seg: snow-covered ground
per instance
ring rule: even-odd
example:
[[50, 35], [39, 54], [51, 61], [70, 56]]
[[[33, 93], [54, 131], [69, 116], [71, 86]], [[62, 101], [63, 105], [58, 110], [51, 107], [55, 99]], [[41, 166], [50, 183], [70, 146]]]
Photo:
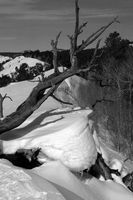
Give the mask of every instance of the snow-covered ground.
[[[107, 200], [133, 200], [133, 194], [124, 186], [114, 181], [101, 181], [95, 178], [92, 178], [82, 181], [69, 170], [78, 171], [82, 170], [90, 165], [90, 161], [94, 162], [96, 155], [96, 149], [100, 148], [104, 152], [106, 152], [106, 158], [110, 159], [109, 153], [113, 154], [111, 150], [100, 142], [95, 140], [91, 133], [91, 121], [88, 121], [88, 115], [92, 112], [90, 109], [80, 110], [79, 108], [75, 109], [69, 108], [62, 108], [62, 105], [57, 102], [53, 98], [48, 98], [48, 100], [18, 128], [3, 134], [0, 138], [3, 145], [3, 151], [8, 152], [13, 152], [19, 148], [41, 147], [45, 156], [39, 159], [45, 159], [46, 163], [39, 167], [37, 167], [31, 170], [26, 170], [14, 166], [8, 161], [4, 160], [0, 160], [0, 200], [9, 199], [14, 200], [19, 199], [23, 200], [24, 199], [30, 200], [34, 199], [55, 200]], [[23, 82], [11, 84], [6, 87], [1, 88], [0, 92], [4, 95], [6, 93], [13, 99], [13, 103], [6, 99], [4, 105], [5, 115], [7, 115], [14, 111], [20, 103], [22, 103], [29, 94], [32, 89], [37, 83], [33, 82], [23, 81]]]
[[0, 76], [5, 75], [7, 75], [7, 73], [10, 77], [10, 74], [15, 72], [16, 71], [15, 69], [17, 66], [18, 70], [23, 63], [29, 64], [28, 65], [29, 67], [33, 67], [38, 63], [44, 65], [44, 62], [34, 58], [27, 57], [21, 56], [19, 56], [9, 61], [3, 65], [4, 68], [5, 69], [0, 72]]

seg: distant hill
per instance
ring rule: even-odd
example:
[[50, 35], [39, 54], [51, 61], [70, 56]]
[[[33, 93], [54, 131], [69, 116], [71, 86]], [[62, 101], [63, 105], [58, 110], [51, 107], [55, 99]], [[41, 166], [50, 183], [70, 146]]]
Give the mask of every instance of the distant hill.
[[22, 54], [25, 52], [0, 52], [0, 55], [5, 56], [11, 57], [14, 58], [18, 56], [24, 55]]
[[[22, 56], [34, 58], [38, 59], [42, 61], [47, 62], [52, 65], [53, 58], [53, 54], [52, 51], [47, 51], [49, 50], [45, 51], [36, 50], [34, 51], [30, 50], [26, 50], [22, 52], [0, 52], [0, 55], [5, 56], [7, 56], [13, 58], [20, 56]], [[58, 52], [58, 61], [59, 65], [61, 65], [65, 66], [70, 67], [71, 63], [70, 65], [70, 59], [69, 50], [63, 50]], [[79, 65], [83, 65], [86, 64], [87, 61], [90, 60], [91, 57], [94, 51], [93, 47], [92, 49], [87, 49], [80, 52], [78, 56], [79, 60]], [[101, 51], [100, 49], [99, 51]]]

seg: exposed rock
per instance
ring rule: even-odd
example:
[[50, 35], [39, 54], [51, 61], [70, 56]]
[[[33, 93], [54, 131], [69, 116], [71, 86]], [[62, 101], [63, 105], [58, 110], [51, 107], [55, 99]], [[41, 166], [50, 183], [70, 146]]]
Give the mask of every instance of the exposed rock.
[[98, 100], [102, 99], [102, 91], [100, 87], [94, 82], [87, 80], [86, 80], [83, 78], [75, 75], [67, 79], [61, 84], [56, 92], [56, 96], [62, 100], [67, 101], [71, 103], [76, 106], [80, 106], [82, 108], [89, 107], [91, 108], [96, 102]]
[[126, 186], [133, 192], [133, 172], [130, 173], [123, 178], [123, 181]]

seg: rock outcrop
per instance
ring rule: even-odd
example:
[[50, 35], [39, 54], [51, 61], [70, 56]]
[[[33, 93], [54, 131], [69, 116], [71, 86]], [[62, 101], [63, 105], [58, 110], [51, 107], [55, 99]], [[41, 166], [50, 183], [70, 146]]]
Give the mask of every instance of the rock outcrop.
[[65, 80], [59, 87], [56, 92], [56, 96], [62, 100], [71, 103], [76, 106], [80, 106], [82, 108], [89, 107], [91, 108], [96, 102], [98, 100], [102, 99], [102, 91], [100, 87], [94, 82], [87, 80], [86, 80], [83, 78], [75, 75]]

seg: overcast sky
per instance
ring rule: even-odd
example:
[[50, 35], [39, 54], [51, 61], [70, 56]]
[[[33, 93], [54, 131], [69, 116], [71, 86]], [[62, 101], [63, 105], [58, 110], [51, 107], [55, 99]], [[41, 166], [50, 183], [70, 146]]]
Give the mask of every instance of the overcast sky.
[[[37, 49], [42, 50], [51, 50], [50, 40], [55, 38], [59, 31], [63, 31], [62, 32], [59, 44], [60, 48], [69, 48], [69, 41], [67, 37], [68, 34], [71, 34], [74, 28], [74, 0], [0, 0], [0, 51], [12, 51], [35, 50]], [[88, 21], [87, 27], [85, 30], [81, 39], [85, 39], [87, 36], [95, 31], [101, 26], [106, 24], [110, 21], [116, 16], [120, 16], [119, 17], [120, 24], [116, 24], [112, 25], [106, 33], [101, 37], [104, 43], [105, 38], [109, 33], [115, 30], [119, 32], [123, 38], [127, 38], [133, 41], [133, 0], [79, 0], [80, 12], [80, 22]]]

